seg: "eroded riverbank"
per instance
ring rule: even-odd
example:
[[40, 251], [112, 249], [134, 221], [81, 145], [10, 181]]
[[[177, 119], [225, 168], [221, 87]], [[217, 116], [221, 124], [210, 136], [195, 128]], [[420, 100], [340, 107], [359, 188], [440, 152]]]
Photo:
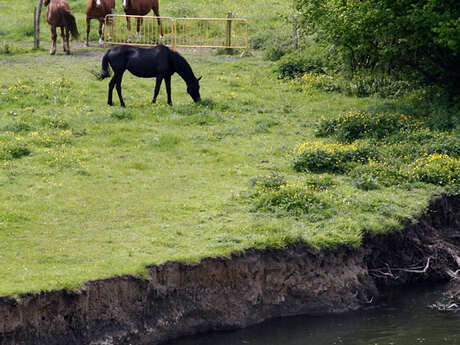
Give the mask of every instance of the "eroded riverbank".
[[258, 323], [268, 319], [290, 315], [335, 313], [353, 310], [376, 302], [388, 286], [402, 285], [419, 281], [440, 281], [449, 279], [448, 271], [458, 269], [456, 259], [460, 246], [460, 195], [438, 197], [416, 223], [408, 221], [404, 230], [373, 236], [365, 236], [361, 248], [342, 248], [332, 251], [315, 251], [303, 244], [294, 245], [282, 250], [247, 251], [228, 258], [208, 258], [196, 264], [169, 263], [148, 267], [149, 275], [147, 279], [127, 275], [89, 282], [79, 291], [55, 291], [20, 296], [20, 301], [7, 297], [0, 298], [0, 345], [115, 344], [155, 344], [181, 336], [212, 330], [239, 328]]

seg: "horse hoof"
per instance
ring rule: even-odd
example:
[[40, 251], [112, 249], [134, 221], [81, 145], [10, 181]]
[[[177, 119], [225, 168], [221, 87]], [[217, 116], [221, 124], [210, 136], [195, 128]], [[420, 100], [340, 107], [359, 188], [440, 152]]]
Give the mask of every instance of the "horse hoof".
[[50, 53], [50, 55], [55, 55], [56, 51], [55, 50], [51, 50]]

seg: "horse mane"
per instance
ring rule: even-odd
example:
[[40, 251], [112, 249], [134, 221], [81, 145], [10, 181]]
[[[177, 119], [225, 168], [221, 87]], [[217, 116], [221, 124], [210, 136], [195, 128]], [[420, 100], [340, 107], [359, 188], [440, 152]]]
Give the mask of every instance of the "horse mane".
[[172, 58], [173, 65], [176, 71], [184, 80], [187, 84], [196, 80], [196, 78], [189, 63], [188, 63], [184, 57], [177, 52], [173, 50], [168, 48], [170, 52], [170, 54]]

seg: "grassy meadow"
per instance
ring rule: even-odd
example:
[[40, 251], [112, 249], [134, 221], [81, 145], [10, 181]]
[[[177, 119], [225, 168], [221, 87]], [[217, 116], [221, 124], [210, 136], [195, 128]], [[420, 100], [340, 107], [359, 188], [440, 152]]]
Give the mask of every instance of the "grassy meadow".
[[[224, 55], [212, 50], [181, 50], [197, 76], [203, 76], [201, 87], [202, 103], [194, 104], [186, 92], [184, 83], [176, 74], [172, 81], [172, 106], [167, 106], [164, 85], [156, 104], [152, 106], [154, 80], [136, 78], [126, 72], [122, 86], [127, 109], [121, 108], [115, 92], [113, 108], [106, 105], [108, 80], [98, 81], [89, 71], [99, 69], [104, 49], [82, 49], [82, 42], [71, 42], [72, 56], [66, 56], [60, 49], [53, 58], [48, 55], [49, 29], [42, 16], [42, 49], [32, 52], [32, 20], [34, 1], [23, 1], [14, 8], [5, 0], [0, 1], [0, 207], [0, 295], [12, 295], [34, 291], [77, 287], [86, 281], [126, 273], [143, 275], [145, 265], [162, 263], [169, 260], [191, 262], [210, 256], [223, 256], [249, 248], [282, 248], [285, 244], [304, 241], [316, 248], [335, 248], [341, 245], [359, 246], [364, 231], [378, 232], [399, 229], [403, 221], [416, 217], [434, 196], [444, 191], [457, 192], [460, 146], [457, 134], [430, 129], [421, 119], [398, 113], [387, 121], [376, 116], [379, 109], [399, 109], [396, 101], [375, 97], [351, 97], [340, 93], [311, 90], [304, 81], [290, 82], [279, 80], [273, 71], [276, 63], [265, 60], [262, 52], [253, 50], [249, 56]], [[258, 0], [240, 2], [199, 0], [195, 2], [162, 0], [160, 12], [168, 16], [225, 16], [228, 10], [249, 20], [251, 38], [258, 37], [271, 30], [287, 30], [280, 18], [290, 11], [288, 2]], [[70, 5], [77, 18], [80, 34], [84, 33], [85, 0], [70, 0]], [[383, 135], [375, 124], [376, 117], [386, 127]], [[95, 21], [92, 38], [94, 47], [97, 39]]]

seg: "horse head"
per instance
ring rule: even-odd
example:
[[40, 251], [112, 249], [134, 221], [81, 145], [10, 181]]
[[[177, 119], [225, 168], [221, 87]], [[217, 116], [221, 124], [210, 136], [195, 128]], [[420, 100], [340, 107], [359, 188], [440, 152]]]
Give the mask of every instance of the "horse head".
[[96, 7], [99, 8], [102, 6], [102, 0], [96, 0], [95, 3]]
[[122, 6], [124, 10], [127, 10], [130, 4], [130, 0], [123, 0], [122, 2]]
[[202, 77], [200, 77], [191, 82], [187, 85], [187, 93], [191, 96], [195, 103], [201, 100], [200, 94], [199, 91], [200, 87], [199, 82], [200, 81]]

